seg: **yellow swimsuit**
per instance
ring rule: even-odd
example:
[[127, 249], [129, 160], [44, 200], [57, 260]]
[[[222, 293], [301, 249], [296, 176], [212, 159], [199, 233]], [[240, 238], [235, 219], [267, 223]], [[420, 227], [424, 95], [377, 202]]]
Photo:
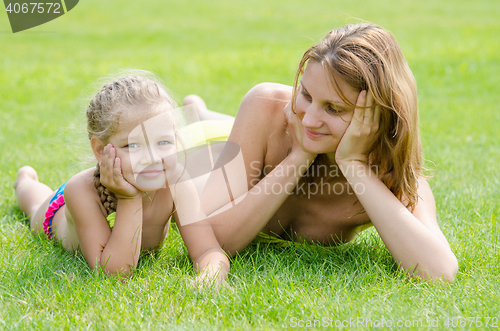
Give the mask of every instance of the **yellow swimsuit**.
[[232, 127], [234, 123], [234, 120], [205, 120], [203, 121], [195, 122], [190, 124], [179, 130], [181, 134], [187, 141], [187, 146], [185, 149], [192, 147], [199, 146], [205, 144], [210, 141], [226, 141], [230, 134]]

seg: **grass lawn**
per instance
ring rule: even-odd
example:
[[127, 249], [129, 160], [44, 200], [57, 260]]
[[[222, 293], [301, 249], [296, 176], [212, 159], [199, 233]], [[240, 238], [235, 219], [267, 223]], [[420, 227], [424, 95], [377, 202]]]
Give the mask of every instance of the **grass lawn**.
[[[384, 320], [402, 324], [404, 329], [496, 329], [500, 324], [500, 242], [499, 237], [500, 207], [500, 124], [500, 2], [496, 0], [347, 1], [235, 0], [149, 1], [85, 0], [61, 18], [30, 30], [12, 35], [6, 14], [0, 14], [0, 267], [0, 329], [103, 329], [108, 330], [207, 329], [294, 329], [318, 319], [314, 329], [348, 320], [347, 328], [367, 329]], [[69, 254], [50, 241], [30, 234], [25, 218], [17, 206], [12, 186], [18, 168], [28, 163], [37, 169], [41, 181], [54, 188], [85, 168], [90, 149], [85, 130], [84, 103], [98, 78], [128, 67], [154, 71], [180, 100], [189, 93], [201, 94], [211, 109], [234, 115], [244, 94], [257, 83], [267, 81], [290, 84], [302, 53], [329, 30], [361, 19], [376, 23], [394, 32], [418, 81], [421, 133], [428, 167], [434, 169], [429, 180], [436, 199], [440, 225], [459, 261], [460, 269], [453, 285], [433, 284], [408, 278], [398, 270], [375, 229], [370, 229], [345, 246], [329, 249], [314, 246], [281, 248], [254, 243], [232, 260], [231, 289], [195, 291], [189, 287], [194, 275], [187, 252], [176, 228], [172, 228], [161, 251], [142, 257], [136, 274], [124, 283], [89, 269], [82, 256]], [[467, 327], [457, 326], [458, 317], [479, 317], [462, 321]]]

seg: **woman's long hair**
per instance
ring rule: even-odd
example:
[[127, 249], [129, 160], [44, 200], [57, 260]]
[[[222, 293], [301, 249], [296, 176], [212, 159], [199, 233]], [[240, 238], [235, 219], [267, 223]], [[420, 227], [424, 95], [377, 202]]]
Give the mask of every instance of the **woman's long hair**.
[[298, 83], [307, 63], [311, 60], [321, 64], [325, 71], [330, 74], [333, 87], [344, 103], [354, 108], [356, 106], [346, 98], [333, 78], [335, 73], [357, 91], [368, 90], [373, 96], [376, 104], [381, 107], [380, 134], [378, 143], [369, 155], [369, 164], [378, 168], [378, 176], [399, 200], [407, 202], [407, 207], [412, 210], [417, 202], [418, 179], [423, 169], [419, 133], [416, 82], [396, 40], [389, 32], [374, 24], [363, 23], [354, 25], [347, 25], [329, 32], [324, 39], [309, 48], [304, 54], [295, 76], [292, 104], [292, 109], [295, 109]]

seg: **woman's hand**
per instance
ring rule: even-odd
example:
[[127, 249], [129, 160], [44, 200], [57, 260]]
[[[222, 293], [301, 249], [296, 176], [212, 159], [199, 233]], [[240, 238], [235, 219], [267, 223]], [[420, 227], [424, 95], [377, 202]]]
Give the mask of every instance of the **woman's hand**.
[[120, 158], [116, 157], [116, 150], [110, 143], [104, 147], [103, 154], [100, 163], [100, 178], [101, 184], [115, 194], [118, 199], [130, 199], [138, 197], [141, 192], [126, 180], [123, 176], [121, 168], [121, 162]]
[[286, 118], [289, 125], [293, 132], [289, 132], [293, 142], [292, 145], [292, 149], [291, 153], [299, 153], [312, 161], [316, 158], [317, 154], [310, 153], [310, 152], [305, 150], [302, 145], [302, 135], [301, 131], [297, 122], [297, 117], [296, 113], [292, 111], [291, 106], [291, 102], [289, 102], [283, 110]]
[[339, 144], [336, 151], [335, 157], [337, 164], [348, 162], [357, 161], [368, 165], [368, 156], [375, 146], [379, 136], [380, 110], [380, 106], [374, 104], [373, 95], [365, 91], [361, 91], [358, 96], [354, 113], [352, 119]]

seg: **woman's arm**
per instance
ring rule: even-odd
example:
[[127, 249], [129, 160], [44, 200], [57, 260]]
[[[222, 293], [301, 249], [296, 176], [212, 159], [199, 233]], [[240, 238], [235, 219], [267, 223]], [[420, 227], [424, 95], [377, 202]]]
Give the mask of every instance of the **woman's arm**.
[[[358, 199], [387, 247], [396, 261], [409, 273], [434, 280], [441, 278], [446, 281], [453, 281], [458, 269], [458, 263], [437, 223], [435, 202], [430, 187], [423, 177], [419, 178], [418, 192], [419, 200], [412, 214], [383, 183], [368, 165], [367, 151], [377, 135], [380, 114], [378, 109], [368, 108], [356, 108], [352, 121], [342, 139], [336, 153], [336, 160], [343, 174], [355, 192]], [[361, 92], [358, 101], [358, 106], [364, 106], [372, 103], [372, 99]]]
[[[234, 200], [244, 195], [239, 203], [233, 204], [229, 201], [218, 202], [218, 206], [222, 206], [229, 202], [228, 209], [208, 218], [213, 227], [214, 232], [223, 249], [232, 255], [246, 247], [266, 225], [272, 217], [292, 192], [302, 176], [314, 160], [316, 156], [303, 151], [297, 142], [291, 140], [287, 142], [292, 149], [286, 157], [286, 142], [278, 143], [284, 158], [272, 171], [264, 177], [263, 170], [265, 163], [265, 158], [270, 156], [268, 149], [270, 145], [270, 138], [277, 139], [284, 133], [288, 123], [288, 119], [283, 111], [291, 96], [291, 88], [283, 85], [266, 83], [257, 85], [244, 98], [237, 115], [229, 141], [239, 144], [243, 156], [248, 186], [248, 192], [232, 192]], [[226, 190], [226, 183], [209, 178], [205, 192], [207, 193], [202, 199], [216, 199], [219, 194], [213, 193], [221, 189]], [[295, 140], [295, 135], [291, 131], [289, 137]], [[220, 158], [224, 159], [224, 152]]]
[[381, 181], [367, 164], [357, 161], [339, 162], [339, 166], [358, 198], [361, 204], [387, 247], [396, 261], [409, 273], [414, 273], [420, 277], [434, 280], [442, 278], [447, 281], [453, 281], [458, 269], [458, 263], [437, 223], [435, 202], [429, 186], [424, 178], [420, 178], [418, 192], [419, 200], [412, 214]]
[[442, 278], [447, 281], [453, 281], [458, 269], [458, 263], [437, 223], [435, 202], [430, 188], [424, 177], [420, 178], [418, 190], [419, 200], [413, 212], [409, 211], [382, 182], [367, 164], [354, 161], [349, 162], [339, 162], [339, 166], [352, 188], [353, 187], [358, 199], [387, 247], [396, 261], [409, 273], [414, 273], [420, 277], [434, 280]]

